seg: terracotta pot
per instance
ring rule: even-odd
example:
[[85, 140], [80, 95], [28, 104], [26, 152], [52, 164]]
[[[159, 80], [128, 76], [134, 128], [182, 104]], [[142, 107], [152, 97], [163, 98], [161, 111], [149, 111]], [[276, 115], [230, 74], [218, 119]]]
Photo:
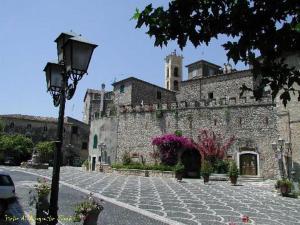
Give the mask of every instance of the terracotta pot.
[[230, 178], [231, 184], [236, 185], [237, 183], [237, 177], [235, 176], [230, 176]]
[[209, 175], [203, 175], [203, 177], [204, 183], [208, 183], [209, 181]]
[[288, 192], [289, 194], [291, 190], [290, 189], [287, 185], [281, 185], [280, 187], [280, 191], [282, 195], [283, 196], [287, 196], [288, 194]]
[[84, 220], [83, 225], [97, 225], [98, 218], [101, 211], [99, 210], [93, 210], [89, 212]]
[[178, 181], [181, 181], [183, 177], [183, 173], [181, 172], [177, 172], [176, 171], [175, 176]]

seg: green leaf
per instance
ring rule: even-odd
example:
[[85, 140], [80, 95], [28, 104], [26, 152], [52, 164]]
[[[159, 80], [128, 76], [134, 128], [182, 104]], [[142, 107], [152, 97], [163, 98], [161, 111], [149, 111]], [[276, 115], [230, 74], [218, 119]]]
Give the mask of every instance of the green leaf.
[[138, 20], [141, 14], [138, 8], [136, 8], [135, 11], [134, 15], [132, 16], [130, 20]]

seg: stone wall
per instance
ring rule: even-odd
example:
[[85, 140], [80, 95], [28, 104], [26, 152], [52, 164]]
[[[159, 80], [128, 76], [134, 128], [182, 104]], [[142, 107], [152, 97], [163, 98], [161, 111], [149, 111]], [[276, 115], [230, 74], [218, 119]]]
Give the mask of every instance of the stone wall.
[[[272, 141], [277, 138], [277, 117], [271, 102], [267, 101], [265, 102], [251, 102], [240, 104], [205, 106], [196, 107], [191, 104], [180, 105], [175, 109], [169, 109], [163, 104], [163, 114], [162, 118], [157, 118], [156, 112], [128, 113], [122, 113], [119, 115], [118, 138], [118, 153], [117, 158], [119, 162], [125, 151], [142, 155], [146, 159], [146, 163], [151, 163], [153, 162], [149, 155], [153, 148], [151, 144], [151, 139], [156, 136], [166, 133], [174, 133], [177, 129], [182, 130], [184, 135], [191, 137], [196, 141], [199, 129], [204, 128], [210, 129], [228, 138], [235, 134], [238, 141], [232, 147], [231, 152], [234, 158], [241, 147], [250, 147], [260, 154], [260, 175], [267, 177], [272, 177], [276, 175], [278, 167], [274, 159], [274, 154], [271, 145]], [[251, 146], [245, 146], [245, 143], [251, 143]]]

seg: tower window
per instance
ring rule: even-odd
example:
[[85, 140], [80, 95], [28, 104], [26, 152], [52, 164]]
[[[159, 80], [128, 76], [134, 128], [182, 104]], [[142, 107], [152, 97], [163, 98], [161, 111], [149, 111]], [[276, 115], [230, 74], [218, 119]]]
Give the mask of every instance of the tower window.
[[174, 70], [174, 77], [178, 77], [179, 76], [178, 71], [178, 67], [175, 67]]
[[120, 88], [120, 93], [124, 93], [125, 86], [123, 85], [121, 85]]
[[157, 99], [161, 99], [161, 92], [159, 91], [157, 91]]
[[208, 94], [208, 98], [211, 99], [213, 99], [213, 92], [209, 92]]
[[87, 142], [82, 142], [82, 149], [86, 150], [88, 147]]
[[46, 131], [47, 131], [47, 126], [44, 126], [43, 130]]
[[12, 121], [10, 124], [10, 128], [14, 128], [14, 123]]
[[96, 120], [97, 119], [99, 118], [99, 112], [95, 112], [94, 116]]
[[27, 129], [31, 129], [31, 124], [27, 124]]
[[166, 70], [166, 77], [169, 78], [169, 67], [167, 67]]
[[174, 84], [174, 90], [176, 91], [180, 90], [179, 89], [178, 81], [176, 79], [173, 84]]

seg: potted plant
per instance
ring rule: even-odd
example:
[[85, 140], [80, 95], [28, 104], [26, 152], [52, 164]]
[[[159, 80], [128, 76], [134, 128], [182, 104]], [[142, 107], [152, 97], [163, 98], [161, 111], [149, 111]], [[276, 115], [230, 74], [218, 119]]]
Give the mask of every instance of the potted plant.
[[229, 168], [229, 172], [228, 173], [231, 183], [231, 184], [236, 185], [237, 183], [237, 179], [239, 175], [239, 171], [237, 165], [235, 161], [231, 161], [233, 162], [230, 162]]
[[178, 181], [181, 181], [183, 177], [184, 169], [184, 165], [181, 163], [177, 163], [174, 168], [175, 173], [175, 177], [176, 177]]
[[276, 185], [279, 189], [281, 194], [283, 195], [281, 196], [288, 196], [288, 195], [291, 191], [292, 186], [292, 182], [286, 179], [281, 179], [283, 180], [278, 180]]
[[209, 177], [212, 172], [213, 169], [209, 161], [204, 160], [201, 166], [201, 174], [204, 180], [204, 184], [208, 183], [209, 181]]
[[[98, 201], [94, 198], [92, 193], [91, 193], [86, 200], [76, 205], [75, 207], [74, 222], [78, 222], [83, 221], [83, 225], [97, 225], [98, 216], [104, 208], [100, 203], [99, 201]], [[102, 201], [104, 200], [99, 200]]]

